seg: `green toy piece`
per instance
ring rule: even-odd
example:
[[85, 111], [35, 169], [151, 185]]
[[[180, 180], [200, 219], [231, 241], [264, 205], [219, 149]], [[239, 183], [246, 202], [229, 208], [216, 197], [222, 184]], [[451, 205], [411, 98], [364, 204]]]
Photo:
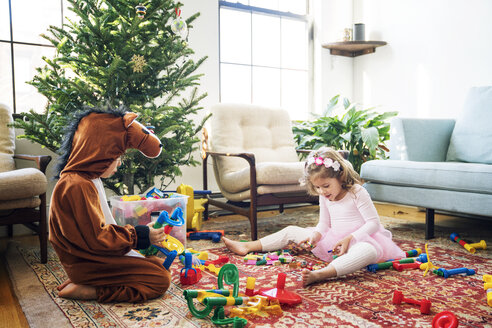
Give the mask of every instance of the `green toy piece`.
[[[211, 321], [217, 325], [225, 325], [232, 324], [234, 328], [242, 328], [247, 324], [247, 320], [239, 317], [230, 318], [226, 318], [224, 312], [224, 306], [229, 304], [230, 305], [240, 305], [245, 302], [245, 298], [241, 297], [238, 297], [239, 287], [239, 275], [237, 267], [232, 264], [225, 264], [221, 269], [218, 276], [218, 289], [214, 290], [186, 290], [182, 293], [187, 302], [188, 307], [193, 316], [200, 318], [204, 318], [209, 315], [213, 308], [215, 308]], [[203, 303], [205, 307], [203, 310], [197, 310], [193, 303], [193, 299], [198, 297], [202, 292], [209, 293], [214, 293], [225, 297], [218, 296], [216, 297], [211, 296], [203, 298]], [[231, 297], [231, 291], [223, 288], [224, 282], [228, 285], [233, 285], [233, 291]], [[234, 300], [234, 304], [230, 303], [232, 297]]]

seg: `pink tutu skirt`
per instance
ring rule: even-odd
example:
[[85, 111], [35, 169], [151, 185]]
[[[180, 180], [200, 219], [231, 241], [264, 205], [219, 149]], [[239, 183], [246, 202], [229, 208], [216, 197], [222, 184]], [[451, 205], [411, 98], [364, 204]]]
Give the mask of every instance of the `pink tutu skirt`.
[[[377, 263], [391, 259], [398, 259], [406, 257], [405, 253], [393, 242], [391, 232], [385, 229], [381, 226], [379, 230], [373, 234], [369, 235], [366, 235], [359, 240], [352, 239], [349, 245], [349, 248], [356, 243], [361, 242], [368, 242], [376, 248], [378, 258]], [[331, 228], [327, 233], [325, 233], [312, 251], [314, 255], [322, 260], [329, 262], [333, 261], [333, 253], [328, 251], [332, 250], [336, 243], [350, 234], [352, 232], [346, 232], [338, 233]]]

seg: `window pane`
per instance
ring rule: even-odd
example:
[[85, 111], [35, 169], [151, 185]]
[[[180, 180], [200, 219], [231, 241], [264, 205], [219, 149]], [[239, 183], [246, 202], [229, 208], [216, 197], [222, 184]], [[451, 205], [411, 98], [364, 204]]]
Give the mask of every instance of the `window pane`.
[[42, 33], [47, 33], [49, 25], [61, 26], [61, 4], [60, 0], [45, 0], [41, 1], [37, 0], [27, 0], [21, 1], [17, 0], [12, 2], [12, 11], [13, 33], [14, 41], [36, 43], [49, 44], [48, 41], [39, 36]]
[[4, 0], [0, 1], [0, 40], [10, 40], [10, 25], [9, 8], [9, 4], [8, 0]]
[[[279, 0], [250, 0], [250, 6], [252, 6], [264, 8], [274, 10], [278, 10], [279, 7]], [[281, 0], [280, 2], [283, 1], [285, 0]]]
[[250, 103], [251, 101], [251, 66], [228, 64], [221, 64], [221, 102]]
[[274, 68], [253, 67], [253, 72], [252, 76], [253, 80], [252, 87], [253, 85], [252, 99], [252, 103], [254, 104], [266, 106], [280, 107], [280, 69]]
[[65, 17], [66, 17], [69, 19], [73, 22], [78, 22], [82, 19], [74, 13], [70, 8], [72, 8], [72, 6], [67, 0], [63, 0], [63, 23], [65, 24], [69, 24], [69, 23]]
[[281, 41], [282, 47], [281, 51], [282, 55], [282, 68], [303, 69], [308, 70], [308, 49], [307, 26], [306, 22], [283, 18], [281, 24], [281, 34], [282, 36]]
[[15, 59], [14, 64], [16, 96], [16, 112], [19, 113], [33, 109], [37, 112], [42, 112], [45, 108], [47, 100], [44, 96], [38, 93], [36, 88], [25, 83], [31, 80], [36, 74], [36, 68], [44, 66], [45, 62], [42, 60], [42, 56], [53, 58], [55, 54], [55, 49], [50, 47], [31, 46], [23, 45], [14, 45], [14, 53]]
[[251, 64], [251, 13], [221, 8], [220, 11], [220, 61], [223, 62], [247, 64]]
[[274, 16], [259, 14], [253, 14], [252, 20], [253, 28], [252, 36], [253, 62], [252, 60], [253, 65], [280, 67], [280, 18]]
[[279, 9], [280, 11], [289, 12], [301, 15], [305, 15], [307, 14], [307, 10], [306, 1], [304, 0], [282, 0], [280, 1], [279, 2]]
[[6, 43], [0, 42], [0, 96], [0, 103], [3, 103], [10, 107], [13, 110], [12, 71], [11, 73], [11, 57], [10, 44]]
[[308, 75], [306, 71], [282, 70], [282, 87], [281, 91], [282, 97], [281, 102], [281, 106], [289, 111], [291, 119], [295, 120], [300, 119], [306, 119], [308, 108]]

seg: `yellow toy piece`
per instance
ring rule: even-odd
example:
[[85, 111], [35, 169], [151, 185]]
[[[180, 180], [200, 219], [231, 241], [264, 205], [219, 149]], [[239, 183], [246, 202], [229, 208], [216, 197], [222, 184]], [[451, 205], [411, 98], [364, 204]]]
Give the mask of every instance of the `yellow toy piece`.
[[485, 240], [481, 240], [480, 242], [471, 244], [467, 244], [471, 247], [477, 249], [486, 249], [487, 247]]
[[198, 259], [206, 261], [209, 259], [207, 251], [201, 251], [201, 252], [193, 250], [192, 248], [187, 248], [186, 251], [190, 253], [195, 254]]
[[138, 217], [143, 215], [148, 212], [147, 208], [140, 205], [138, 205], [134, 208], [134, 212]]
[[230, 309], [230, 317], [240, 317], [244, 318], [247, 316], [255, 316], [266, 317], [270, 314], [277, 315], [281, 315], [283, 312], [281, 308], [278, 300], [270, 300], [264, 296], [257, 295], [249, 298], [242, 306], [235, 308]]
[[483, 275], [484, 286], [484, 290], [488, 291], [487, 292], [487, 303], [491, 308], [492, 306], [492, 275]]
[[193, 230], [200, 231], [202, 228], [203, 217], [203, 213], [205, 209], [203, 206], [207, 201], [207, 199], [194, 199], [194, 193], [193, 189], [190, 185], [181, 184], [177, 189], [177, 193], [189, 196], [187, 204], [186, 214], [186, 221], [187, 229], [191, 229]]
[[161, 243], [163, 247], [171, 251], [176, 250], [177, 254], [179, 254], [183, 253], [185, 249], [183, 245], [179, 240], [172, 236], [168, 235], [165, 240]]
[[200, 270], [204, 271], [206, 269], [212, 273], [218, 275], [221, 269], [221, 267], [217, 267], [213, 264], [210, 264], [206, 266], [205, 265], [201, 265], [199, 266]]
[[[425, 249], [427, 257], [428, 262], [424, 264], [427, 264], [424, 269], [425, 270], [423, 275], [425, 278], [425, 276], [430, 269], [431, 271], [432, 272], [435, 268], [437, 271], [438, 267], [434, 266], [431, 261], [430, 258], [428, 250], [427, 244], [425, 244]], [[420, 267], [422, 270], [422, 265]]]

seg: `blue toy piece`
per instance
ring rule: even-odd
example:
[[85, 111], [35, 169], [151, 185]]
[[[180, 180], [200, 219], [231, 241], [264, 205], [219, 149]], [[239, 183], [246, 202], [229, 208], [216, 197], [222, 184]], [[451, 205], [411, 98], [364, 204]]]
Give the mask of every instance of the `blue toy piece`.
[[169, 269], [170, 267], [177, 255], [177, 251], [176, 250], [170, 251], [162, 247], [156, 246], [157, 245], [152, 245], [152, 247], [153, 247], [165, 254], [167, 258], [166, 259], [163, 263], [163, 265], [169, 272]]
[[222, 236], [222, 233], [220, 232], [193, 232], [189, 234], [189, 238], [192, 240], [209, 239], [216, 243], [220, 241]]
[[146, 194], [146, 198], [156, 197], [159, 198], [165, 198], [164, 195], [164, 193], [158, 189], [154, 187]]
[[183, 270], [185, 270], [185, 276], [186, 278], [188, 274], [188, 270], [192, 270], [195, 272], [195, 276], [197, 273], [196, 269], [192, 267], [192, 254], [187, 252], [185, 254], [185, 264], [184, 262], [185, 267], [181, 269], [180, 273], [182, 274]]
[[475, 270], [471, 269], [469, 269], [462, 267], [464, 268], [460, 268], [452, 269], [448, 270], [441, 268], [438, 269], [437, 272], [441, 272], [444, 278], [448, 278], [449, 276], [457, 274], [466, 273], [466, 275], [473, 275], [476, 273]]
[[172, 213], [170, 219], [169, 217], [166, 219], [165, 220], [166, 223], [172, 226], [181, 226], [185, 224], [185, 220], [183, 214], [183, 210], [179, 207], [177, 207]]
[[416, 259], [416, 261], [423, 263], [427, 263], [428, 261], [427, 254], [420, 254]]

